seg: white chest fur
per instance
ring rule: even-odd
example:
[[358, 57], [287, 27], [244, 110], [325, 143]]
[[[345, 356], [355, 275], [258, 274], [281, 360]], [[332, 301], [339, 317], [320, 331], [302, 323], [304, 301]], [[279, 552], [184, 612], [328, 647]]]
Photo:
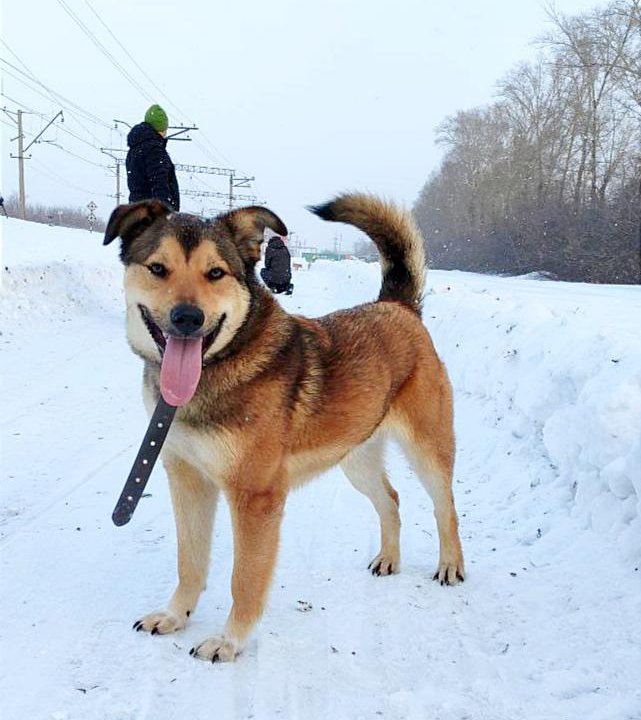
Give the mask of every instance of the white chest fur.
[[[237, 460], [237, 453], [230, 433], [223, 431], [214, 432], [196, 429], [175, 419], [172, 424], [166, 439], [161, 453], [163, 458], [175, 457], [191, 465], [218, 486], [223, 486], [225, 478], [229, 477]], [[145, 390], [144, 399], [147, 410], [151, 414], [155, 404], [151, 393]]]

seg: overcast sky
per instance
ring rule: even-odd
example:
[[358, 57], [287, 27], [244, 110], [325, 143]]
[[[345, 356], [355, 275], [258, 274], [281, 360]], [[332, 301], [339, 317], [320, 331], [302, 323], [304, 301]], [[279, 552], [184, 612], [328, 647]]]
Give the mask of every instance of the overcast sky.
[[[256, 178], [251, 187], [236, 191], [264, 200], [308, 246], [330, 247], [338, 237], [345, 248], [357, 237], [342, 227], [326, 224], [305, 212], [305, 205], [321, 202], [340, 191], [354, 189], [377, 193], [411, 207], [427, 178], [438, 166], [442, 151], [434, 144], [434, 129], [447, 115], [492, 101], [496, 82], [518, 62], [535, 56], [532, 40], [549, 29], [543, 2], [536, 0], [271, 0], [184, 0], [180, 2], [113, 0], [53, 0], [35, 3], [23, 0], [3, 0], [1, 59], [2, 75], [2, 106], [10, 110], [26, 108], [39, 114], [25, 115], [26, 143], [64, 106], [64, 126], [56, 123], [30, 151], [32, 159], [25, 161], [27, 201], [82, 206], [93, 200], [98, 206], [98, 214], [106, 218], [115, 203], [115, 179], [99, 147], [125, 148], [126, 126], [114, 130], [114, 119], [138, 123], [153, 100], [166, 108], [172, 124], [196, 124], [201, 130], [190, 133], [195, 142], [171, 142], [168, 147], [174, 162], [231, 168]], [[17, 192], [17, 145], [10, 117], [2, 113], [2, 194]], [[227, 177], [178, 175], [181, 189], [227, 192]], [[219, 213], [223, 200], [182, 197], [184, 211]], [[556, 8], [569, 15], [595, 6], [591, 0], [556, 0]], [[115, 67], [97, 45], [101, 45], [122, 68]], [[72, 103], [93, 116], [93, 120], [73, 109]], [[50, 90], [65, 98], [53, 99]]]

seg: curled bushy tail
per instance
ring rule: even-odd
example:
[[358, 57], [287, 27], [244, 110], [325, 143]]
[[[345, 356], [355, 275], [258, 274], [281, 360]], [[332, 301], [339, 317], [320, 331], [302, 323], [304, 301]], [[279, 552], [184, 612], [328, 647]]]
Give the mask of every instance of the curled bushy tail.
[[324, 220], [350, 224], [364, 231], [376, 245], [381, 256], [382, 274], [382, 285], [378, 300], [397, 300], [411, 307], [417, 314], [421, 314], [425, 277], [425, 256], [423, 239], [410, 214], [391, 203], [370, 195], [362, 194], [343, 194], [325, 204], [312, 207], [309, 209]]

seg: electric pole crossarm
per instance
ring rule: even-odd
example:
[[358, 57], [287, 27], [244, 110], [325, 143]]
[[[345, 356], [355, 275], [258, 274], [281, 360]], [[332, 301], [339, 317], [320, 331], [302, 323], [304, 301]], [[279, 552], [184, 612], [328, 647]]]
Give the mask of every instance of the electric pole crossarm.
[[[220, 192], [193, 190], [185, 190], [180, 193], [185, 196], [198, 197], [209, 197], [225, 199], [229, 199], [229, 194]], [[239, 200], [249, 202], [258, 202], [258, 197], [251, 195], [234, 195], [234, 200]]]
[[239, 188], [242, 187], [249, 187], [251, 182], [255, 180], [255, 176], [251, 176], [253, 177], [239, 178], [233, 177], [233, 187]]
[[16, 125], [17, 127], [18, 123], [17, 118], [13, 116], [18, 114], [17, 113], [9, 110], [8, 111], [6, 107], [1, 108], [1, 109]]
[[175, 129], [179, 131], [168, 135], [167, 135], [166, 139], [169, 140], [171, 139], [183, 141], [191, 141], [191, 137], [183, 138], [178, 137], [178, 136], [191, 130], [198, 130], [199, 128], [195, 126], [191, 127], [175, 126], [171, 126], [167, 129], [171, 130]]
[[[189, 173], [192, 174], [209, 174], [233, 177], [235, 172], [235, 171], [231, 169], [205, 166], [179, 164], [175, 164], [174, 167], [176, 171]], [[115, 161], [119, 164], [125, 164], [125, 159], [119, 158]]]
[[26, 152], [32, 145], [38, 141], [38, 140], [45, 132], [56, 120], [59, 116], [63, 117], [63, 112], [61, 109], [49, 122], [41, 131], [38, 135], [34, 137], [32, 141], [23, 149], [23, 152]]
[[192, 165], [176, 164], [175, 169], [179, 171], [197, 174], [210, 174], [228, 176], [234, 176], [235, 171], [231, 169], [214, 167]]

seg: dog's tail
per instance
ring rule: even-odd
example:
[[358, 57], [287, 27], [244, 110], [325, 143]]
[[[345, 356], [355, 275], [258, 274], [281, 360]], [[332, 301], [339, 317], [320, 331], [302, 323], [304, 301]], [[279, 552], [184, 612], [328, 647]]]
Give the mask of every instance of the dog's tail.
[[382, 274], [382, 285], [378, 300], [397, 300], [407, 305], [420, 316], [422, 307], [426, 265], [423, 239], [415, 223], [409, 213], [390, 203], [373, 196], [364, 194], [343, 194], [325, 204], [311, 207], [310, 210], [325, 220], [350, 224], [364, 231], [376, 245], [381, 256]]

